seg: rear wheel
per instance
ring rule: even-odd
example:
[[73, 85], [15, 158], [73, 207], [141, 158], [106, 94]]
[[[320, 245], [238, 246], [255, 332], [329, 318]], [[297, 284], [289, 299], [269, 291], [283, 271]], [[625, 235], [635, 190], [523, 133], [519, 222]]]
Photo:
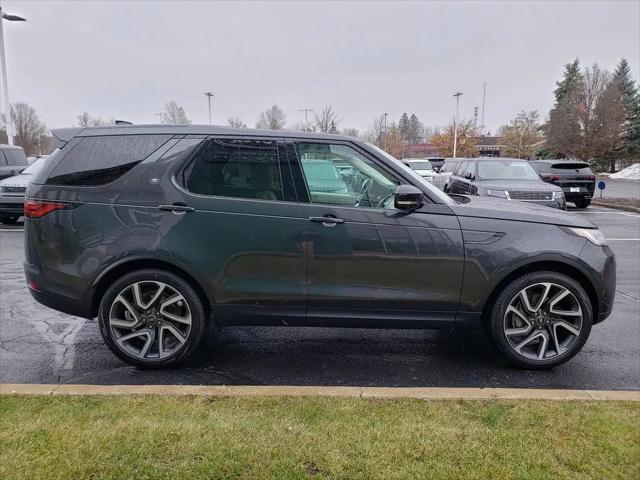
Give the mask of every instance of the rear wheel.
[[590, 205], [591, 201], [591, 199], [582, 198], [584, 199], [577, 200], [574, 202], [577, 208], [586, 208]]
[[175, 274], [161, 270], [149, 269], [127, 274], [110, 286], [103, 297], [99, 309], [99, 325], [104, 341], [114, 354], [127, 363], [142, 368], [159, 368], [178, 365], [188, 359], [197, 348], [202, 338], [206, 322], [206, 314], [201, 300], [190, 284]]
[[589, 336], [593, 319], [592, 307], [589, 298], [579, 282], [563, 274], [549, 271], [541, 271], [524, 275], [507, 285], [496, 300], [487, 327], [499, 351], [513, 364], [530, 369], [548, 369], [566, 362], [579, 352]]
[[0, 223], [7, 224], [14, 224], [18, 223], [19, 215], [13, 215], [1, 214], [0, 217]]

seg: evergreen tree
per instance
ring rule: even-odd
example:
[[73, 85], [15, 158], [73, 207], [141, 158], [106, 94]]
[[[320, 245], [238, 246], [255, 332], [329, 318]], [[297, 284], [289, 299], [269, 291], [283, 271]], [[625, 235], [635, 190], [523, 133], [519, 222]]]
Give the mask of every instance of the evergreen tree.
[[579, 60], [576, 58], [574, 61], [565, 65], [563, 77], [561, 81], [556, 83], [557, 87], [554, 91], [554, 93], [556, 100], [556, 105], [560, 103], [562, 99], [569, 95], [573, 95], [579, 89], [581, 84], [583, 81], [583, 76], [580, 70]]
[[618, 65], [614, 73], [612, 83], [614, 83], [619, 91], [621, 96], [621, 100], [624, 106], [625, 114], [621, 146], [617, 149], [617, 153], [625, 157], [636, 158], [640, 157], [640, 94], [639, 90], [631, 76], [630, 68], [627, 61], [623, 58]]
[[414, 145], [420, 143], [424, 137], [424, 126], [415, 114], [412, 114], [409, 120], [409, 131], [408, 140], [410, 145]]
[[401, 134], [408, 141], [410, 137], [411, 131], [410, 125], [409, 118], [408, 114], [406, 112], [402, 114], [398, 123], [398, 127]]

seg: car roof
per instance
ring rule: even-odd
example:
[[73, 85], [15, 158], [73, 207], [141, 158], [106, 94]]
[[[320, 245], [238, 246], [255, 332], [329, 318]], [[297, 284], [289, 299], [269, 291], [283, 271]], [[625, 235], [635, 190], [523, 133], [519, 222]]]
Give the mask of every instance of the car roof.
[[566, 163], [578, 163], [582, 164], [589, 165], [588, 162], [583, 161], [581, 160], [559, 159], [542, 159], [538, 160], [535, 160], [531, 162], [534, 163], [543, 163], [547, 164]]
[[121, 135], [161, 134], [170, 135], [201, 135], [205, 136], [212, 135], [255, 136], [281, 138], [314, 139], [348, 141], [359, 141], [356, 138], [337, 134], [314, 133], [292, 130], [266, 130], [208, 125], [165, 125], [152, 124], [148, 125], [119, 125], [100, 127], [81, 127], [56, 129], [52, 130], [53, 135], [60, 141], [67, 142], [75, 137]]
[[430, 160], [425, 158], [426, 159], [408, 158], [407, 158], [402, 159], [408, 162], [430, 162]]
[[0, 144], [0, 149], [6, 150], [7, 149], [18, 150], [22, 150], [24, 149], [20, 146], [4, 144]]

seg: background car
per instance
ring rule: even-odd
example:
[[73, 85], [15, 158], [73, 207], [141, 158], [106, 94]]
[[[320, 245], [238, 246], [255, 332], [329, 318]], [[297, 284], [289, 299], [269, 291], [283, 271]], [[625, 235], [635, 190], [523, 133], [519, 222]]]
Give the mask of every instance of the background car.
[[432, 165], [429, 160], [421, 159], [404, 159], [407, 163], [409, 167], [421, 176], [427, 180], [431, 182], [436, 174], [434, 170]]
[[589, 206], [595, 190], [595, 176], [589, 166], [586, 162], [568, 160], [537, 160], [530, 163], [539, 174], [543, 181], [557, 185], [562, 188], [566, 201], [573, 202], [579, 208], [585, 208]]
[[445, 162], [445, 158], [441, 157], [427, 157], [426, 160], [428, 160], [431, 164], [433, 168], [437, 173]]
[[33, 176], [43, 167], [46, 162], [46, 158], [39, 158], [32, 164], [22, 171], [20, 174], [0, 180], [0, 223], [11, 224], [16, 223], [23, 214], [26, 187]]
[[445, 192], [447, 192], [450, 179], [455, 169], [461, 160], [466, 160], [463, 158], [447, 158], [435, 176], [433, 177], [432, 182], [436, 187]]
[[510, 200], [516, 200], [534, 203], [560, 209], [566, 209], [566, 203], [562, 189], [555, 185], [544, 182], [527, 160], [499, 158], [486, 158], [466, 159], [460, 162], [451, 178], [448, 188], [448, 193], [495, 197]]
[[0, 179], [2, 179], [16, 175], [29, 165], [26, 154], [21, 147], [2, 144], [0, 147]]

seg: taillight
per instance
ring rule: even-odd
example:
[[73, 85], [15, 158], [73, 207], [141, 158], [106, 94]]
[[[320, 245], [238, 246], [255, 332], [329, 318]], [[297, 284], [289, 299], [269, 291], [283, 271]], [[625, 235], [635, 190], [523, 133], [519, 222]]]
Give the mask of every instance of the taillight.
[[26, 200], [24, 204], [24, 211], [25, 217], [34, 219], [42, 217], [56, 210], [64, 209], [68, 208], [71, 204], [64, 203], [52, 202], [48, 202], [33, 200]]
[[543, 179], [546, 181], [558, 181], [560, 180], [560, 176], [556, 175], [543, 175]]

